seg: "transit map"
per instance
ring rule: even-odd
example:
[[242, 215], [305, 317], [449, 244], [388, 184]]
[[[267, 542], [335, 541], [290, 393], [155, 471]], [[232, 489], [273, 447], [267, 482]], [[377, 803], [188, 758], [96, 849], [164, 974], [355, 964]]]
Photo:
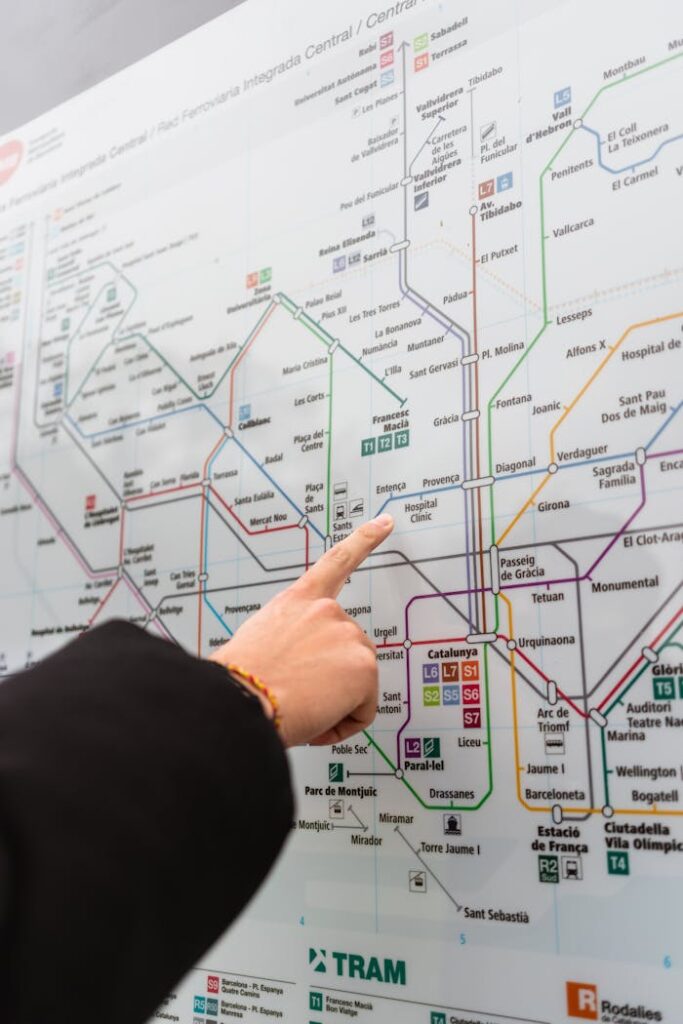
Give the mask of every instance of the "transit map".
[[[0, 141], [0, 673], [16, 672], [97, 623], [118, 615], [202, 656], [227, 640], [245, 619], [363, 520], [389, 510], [397, 523], [391, 537], [346, 584], [339, 601], [377, 645], [381, 685], [375, 724], [345, 744], [293, 753], [298, 806], [286, 852], [249, 910], [160, 1007], [155, 1019], [191, 1024], [260, 1019], [327, 1024], [344, 1019], [402, 1024], [557, 1024], [579, 1020], [680, 1023], [683, 1003], [683, 627], [681, 618], [683, 309], [680, 210], [683, 197], [683, 38], [676, 4], [662, 4], [648, 21], [634, 2], [432, 2], [249, 2]], [[212, 821], [197, 821], [197, 843], [211, 834]]]

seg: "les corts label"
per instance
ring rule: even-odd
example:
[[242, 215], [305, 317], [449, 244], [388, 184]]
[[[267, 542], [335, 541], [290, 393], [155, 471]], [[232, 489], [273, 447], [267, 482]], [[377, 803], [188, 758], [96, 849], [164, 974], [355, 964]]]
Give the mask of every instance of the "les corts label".
[[20, 164], [23, 154], [24, 147], [22, 142], [18, 139], [14, 139], [0, 145], [0, 186], [4, 184], [9, 180]]

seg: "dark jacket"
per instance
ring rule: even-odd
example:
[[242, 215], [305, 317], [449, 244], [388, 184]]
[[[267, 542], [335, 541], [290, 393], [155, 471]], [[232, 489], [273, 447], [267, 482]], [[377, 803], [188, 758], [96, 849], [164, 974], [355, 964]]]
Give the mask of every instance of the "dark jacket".
[[0, 684], [0, 1022], [11, 1024], [137, 1024], [147, 1019], [170, 989], [237, 916], [268, 873], [290, 828], [293, 808], [287, 757], [276, 732], [257, 699], [247, 694], [223, 670], [125, 622], [110, 622], [80, 637], [34, 667]]

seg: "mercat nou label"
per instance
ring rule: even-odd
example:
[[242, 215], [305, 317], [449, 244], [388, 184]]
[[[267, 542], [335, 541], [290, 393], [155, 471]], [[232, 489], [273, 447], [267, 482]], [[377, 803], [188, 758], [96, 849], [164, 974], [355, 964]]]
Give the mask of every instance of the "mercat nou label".
[[309, 964], [316, 973], [336, 972], [336, 976], [406, 986], [406, 964], [404, 960], [396, 960], [389, 958], [365, 957], [359, 954], [346, 952], [331, 951], [329, 955], [335, 966], [328, 959], [327, 950], [320, 948], [309, 948]]

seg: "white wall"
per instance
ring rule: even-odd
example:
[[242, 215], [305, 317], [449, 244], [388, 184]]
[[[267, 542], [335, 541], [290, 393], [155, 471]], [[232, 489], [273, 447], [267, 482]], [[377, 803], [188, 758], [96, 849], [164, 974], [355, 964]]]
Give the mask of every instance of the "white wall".
[[4, 6], [0, 39], [0, 135], [11, 130], [245, 0], [21, 0]]

